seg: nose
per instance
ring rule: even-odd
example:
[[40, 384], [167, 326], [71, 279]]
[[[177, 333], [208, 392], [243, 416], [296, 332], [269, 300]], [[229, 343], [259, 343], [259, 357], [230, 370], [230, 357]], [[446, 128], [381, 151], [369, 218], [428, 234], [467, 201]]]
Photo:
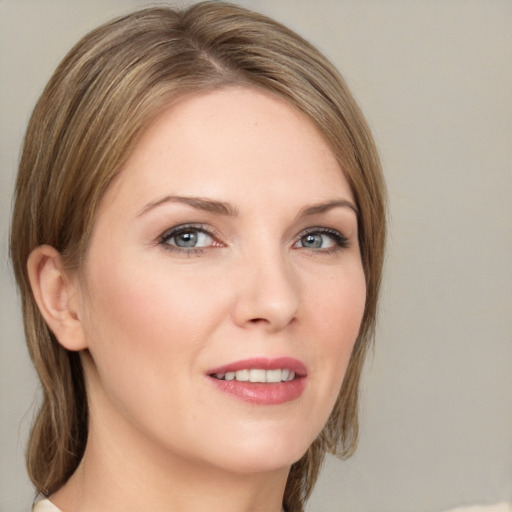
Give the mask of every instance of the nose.
[[270, 255], [266, 254], [259, 258], [254, 257], [248, 258], [241, 267], [235, 284], [236, 294], [236, 300], [234, 306], [234, 321], [239, 327], [252, 328], [259, 326], [270, 332], [276, 332], [286, 327], [296, 318], [300, 303], [298, 277], [294, 274], [293, 270], [281, 254]]

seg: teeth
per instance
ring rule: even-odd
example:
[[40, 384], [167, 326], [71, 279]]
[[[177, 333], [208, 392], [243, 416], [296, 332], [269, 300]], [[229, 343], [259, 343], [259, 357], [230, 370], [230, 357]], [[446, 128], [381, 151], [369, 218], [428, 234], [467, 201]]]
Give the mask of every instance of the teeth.
[[279, 369], [275, 370], [267, 370], [266, 373], [266, 381], [269, 382], [280, 382], [282, 379], [282, 371]]
[[250, 379], [250, 374], [249, 370], [245, 369], [246, 370], [240, 370], [235, 373], [235, 379], [238, 381], [249, 381]]
[[215, 378], [228, 381], [234, 380], [242, 382], [263, 383], [275, 383], [292, 381], [295, 377], [295, 372], [286, 368], [282, 369], [267, 370], [261, 369], [245, 369], [234, 372], [218, 373], [214, 374]]
[[249, 381], [254, 383], [255, 382], [259, 382], [263, 383], [266, 382], [266, 371], [261, 369], [251, 369], [249, 372]]

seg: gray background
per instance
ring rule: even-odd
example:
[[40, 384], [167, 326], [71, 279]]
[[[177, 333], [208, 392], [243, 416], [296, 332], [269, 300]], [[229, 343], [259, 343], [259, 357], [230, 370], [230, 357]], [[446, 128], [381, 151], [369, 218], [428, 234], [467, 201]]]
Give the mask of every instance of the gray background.
[[[383, 160], [390, 193], [390, 237], [377, 343], [364, 377], [361, 440], [357, 454], [348, 463], [329, 460], [310, 504], [310, 511], [391, 512], [432, 512], [468, 504], [512, 500], [512, 99], [512, 2], [508, 0], [340, 0], [336, 1], [246, 0], [239, 3], [278, 18], [318, 45], [341, 69], [373, 127]], [[28, 511], [33, 493], [24, 473], [23, 452], [37, 387], [25, 350], [15, 288], [7, 260], [8, 222], [19, 147], [31, 108], [54, 67], [79, 37], [104, 20], [149, 2], [132, 0], [0, 0], [0, 244], [0, 314], [1, 338], [0, 379], [0, 511], [6, 512]]]

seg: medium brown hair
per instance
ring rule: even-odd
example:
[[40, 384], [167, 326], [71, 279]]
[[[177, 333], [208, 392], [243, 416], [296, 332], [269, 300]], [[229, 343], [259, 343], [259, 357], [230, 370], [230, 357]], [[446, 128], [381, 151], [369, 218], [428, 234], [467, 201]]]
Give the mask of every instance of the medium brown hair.
[[283, 504], [288, 511], [301, 511], [311, 492], [326, 451], [347, 458], [356, 447], [358, 428], [358, 386], [365, 355], [373, 338], [385, 240], [385, 191], [379, 160], [369, 128], [342, 77], [323, 55], [306, 41], [282, 25], [259, 14], [227, 3], [205, 2], [180, 10], [163, 7], [145, 9], [107, 23], [88, 34], [69, 52], [52, 76], [35, 108], [27, 128], [17, 180], [11, 235], [11, 256], [21, 295], [27, 345], [42, 385], [42, 402], [31, 433], [27, 456], [28, 472], [37, 489], [48, 495], [60, 488], [79, 465], [87, 441], [88, 415], [85, 385], [79, 355], [63, 348], [43, 320], [32, 294], [27, 273], [27, 260], [32, 250], [45, 243], [57, 248], [67, 269], [79, 269], [85, 255], [99, 201], [149, 124], [168, 102], [184, 95], [234, 85], [243, 85], [271, 92], [302, 112], [318, 129], [332, 149], [352, 189], [359, 212], [359, 242], [367, 288], [366, 305], [360, 331], [336, 405], [323, 431], [290, 471]]

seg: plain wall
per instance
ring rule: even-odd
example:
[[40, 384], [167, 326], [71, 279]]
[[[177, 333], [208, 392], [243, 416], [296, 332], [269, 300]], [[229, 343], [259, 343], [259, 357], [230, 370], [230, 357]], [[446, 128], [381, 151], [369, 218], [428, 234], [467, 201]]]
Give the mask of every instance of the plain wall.
[[[390, 236], [376, 347], [363, 379], [361, 441], [356, 455], [347, 463], [329, 459], [308, 509], [320, 512], [432, 512], [463, 505], [512, 500], [512, 2], [508, 0], [315, 0], [246, 0], [239, 3], [272, 16], [294, 28], [324, 51], [342, 71], [373, 127], [383, 160], [390, 195]], [[7, 258], [9, 214], [19, 149], [30, 111], [55, 66], [76, 40], [101, 22], [150, 2], [125, 0], [0, 0], [0, 329], [0, 512], [28, 512], [33, 495], [24, 470], [23, 452], [38, 387], [26, 353], [17, 297]]]

